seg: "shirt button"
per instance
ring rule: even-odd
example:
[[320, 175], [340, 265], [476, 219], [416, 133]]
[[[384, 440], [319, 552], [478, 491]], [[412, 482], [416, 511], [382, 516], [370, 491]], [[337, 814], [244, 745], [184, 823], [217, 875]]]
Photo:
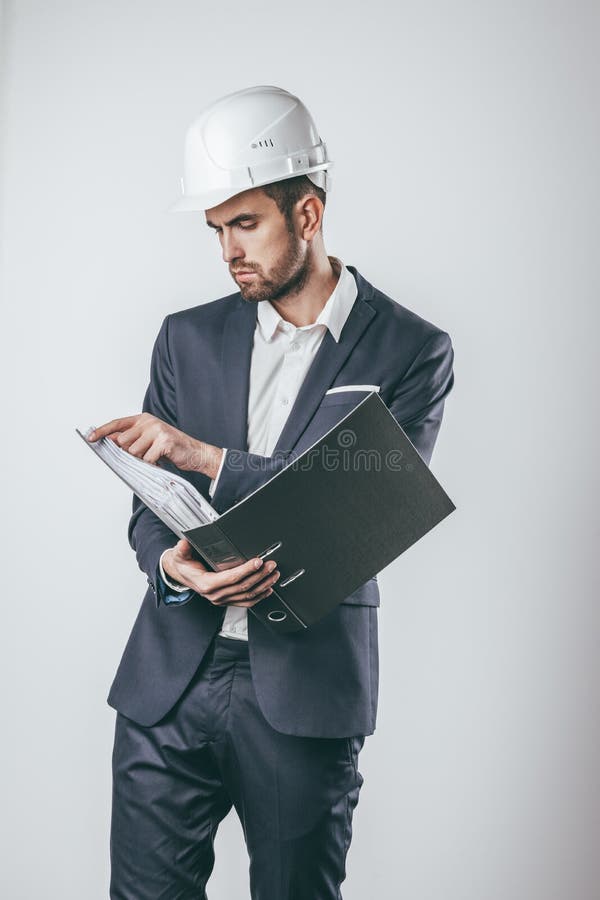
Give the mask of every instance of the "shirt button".
[[287, 398], [282, 398], [281, 403], [283, 406], [287, 406], [289, 401], [288, 400]]
[[291, 345], [291, 350], [295, 351], [295, 350], [299, 349], [299, 345], [300, 346], [298, 342], [293, 342]]

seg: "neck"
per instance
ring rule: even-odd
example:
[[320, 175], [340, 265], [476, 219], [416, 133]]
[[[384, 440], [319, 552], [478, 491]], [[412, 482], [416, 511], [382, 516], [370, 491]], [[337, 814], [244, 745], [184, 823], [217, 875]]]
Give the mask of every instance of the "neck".
[[271, 302], [282, 318], [298, 327], [313, 324], [332, 293], [338, 281], [341, 271], [339, 264], [333, 257], [328, 257], [323, 249], [322, 253], [318, 254], [311, 260], [308, 277], [301, 290], [293, 295], [280, 298]]

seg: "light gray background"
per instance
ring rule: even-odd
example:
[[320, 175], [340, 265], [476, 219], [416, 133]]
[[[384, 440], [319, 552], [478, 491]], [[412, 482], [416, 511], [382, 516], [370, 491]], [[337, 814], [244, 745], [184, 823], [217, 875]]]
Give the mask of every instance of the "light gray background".
[[[84, 447], [73, 428], [139, 412], [148, 377], [151, 347], [164, 315], [236, 290], [201, 214], [168, 215], [165, 211], [178, 194], [185, 128], [204, 105], [222, 94], [253, 84], [278, 84], [304, 98], [337, 165], [325, 218], [326, 247], [394, 298], [451, 333], [455, 350], [455, 382], [431, 466], [457, 505], [457, 512], [382, 573], [381, 690], [378, 726], [359, 759], [365, 781], [355, 819], [344, 896], [348, 900], [591, 900], [597, 896], [600, 833], [597, 560], [598, 510], [597, 343], [599, 186], [598, 5], [583, 3], [396, 3], [340, 3], [310, 7], [273, 2], [20, 2], [4, 3], [2, 26], [2, 421], [3, 427], [2, 788], [1, 894], [12, 899], [98, 900], [107, 896], [113, 712], [104, 700], [147, 584], [125, 539], [131, 495]], [[247, 898], [247, 863], [240, 826], [232, 814], [220, 828], [211, 898]]]

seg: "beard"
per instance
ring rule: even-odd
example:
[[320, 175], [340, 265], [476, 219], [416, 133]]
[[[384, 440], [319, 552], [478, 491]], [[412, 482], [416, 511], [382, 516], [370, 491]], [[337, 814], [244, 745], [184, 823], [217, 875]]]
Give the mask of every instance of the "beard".
[[286, 249], [270, 271], [267, 277], [258, 266], [244, 263], [240, 270], [246, 269], [255, 273], [255, 277], [249, 282], [236, 282], [243, 299], [250, 302], [255, 302], [281, 300], [295, 295], [301, 292], [308, 280], [311, 268], [311, 258], [309, 252], [310, 245], [304, 250], [302, 240], [291, 235]]

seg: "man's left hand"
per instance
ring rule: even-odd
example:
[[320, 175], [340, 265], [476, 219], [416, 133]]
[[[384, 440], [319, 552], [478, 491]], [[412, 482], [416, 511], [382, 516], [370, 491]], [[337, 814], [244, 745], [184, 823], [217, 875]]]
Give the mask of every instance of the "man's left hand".
[[158, 464], [160, 459], [167, 458], [180, 470], [201, 472], [211, 478], [215, 478], [221, 461], [222, 449], [195, 439], [158, 418], [148, 413], [138, 414], [113, 420], [97, 428], [86, 438], [93, 443], [103, 437], [109, 437], [119, 446], [135, 456], [153, 464]]

